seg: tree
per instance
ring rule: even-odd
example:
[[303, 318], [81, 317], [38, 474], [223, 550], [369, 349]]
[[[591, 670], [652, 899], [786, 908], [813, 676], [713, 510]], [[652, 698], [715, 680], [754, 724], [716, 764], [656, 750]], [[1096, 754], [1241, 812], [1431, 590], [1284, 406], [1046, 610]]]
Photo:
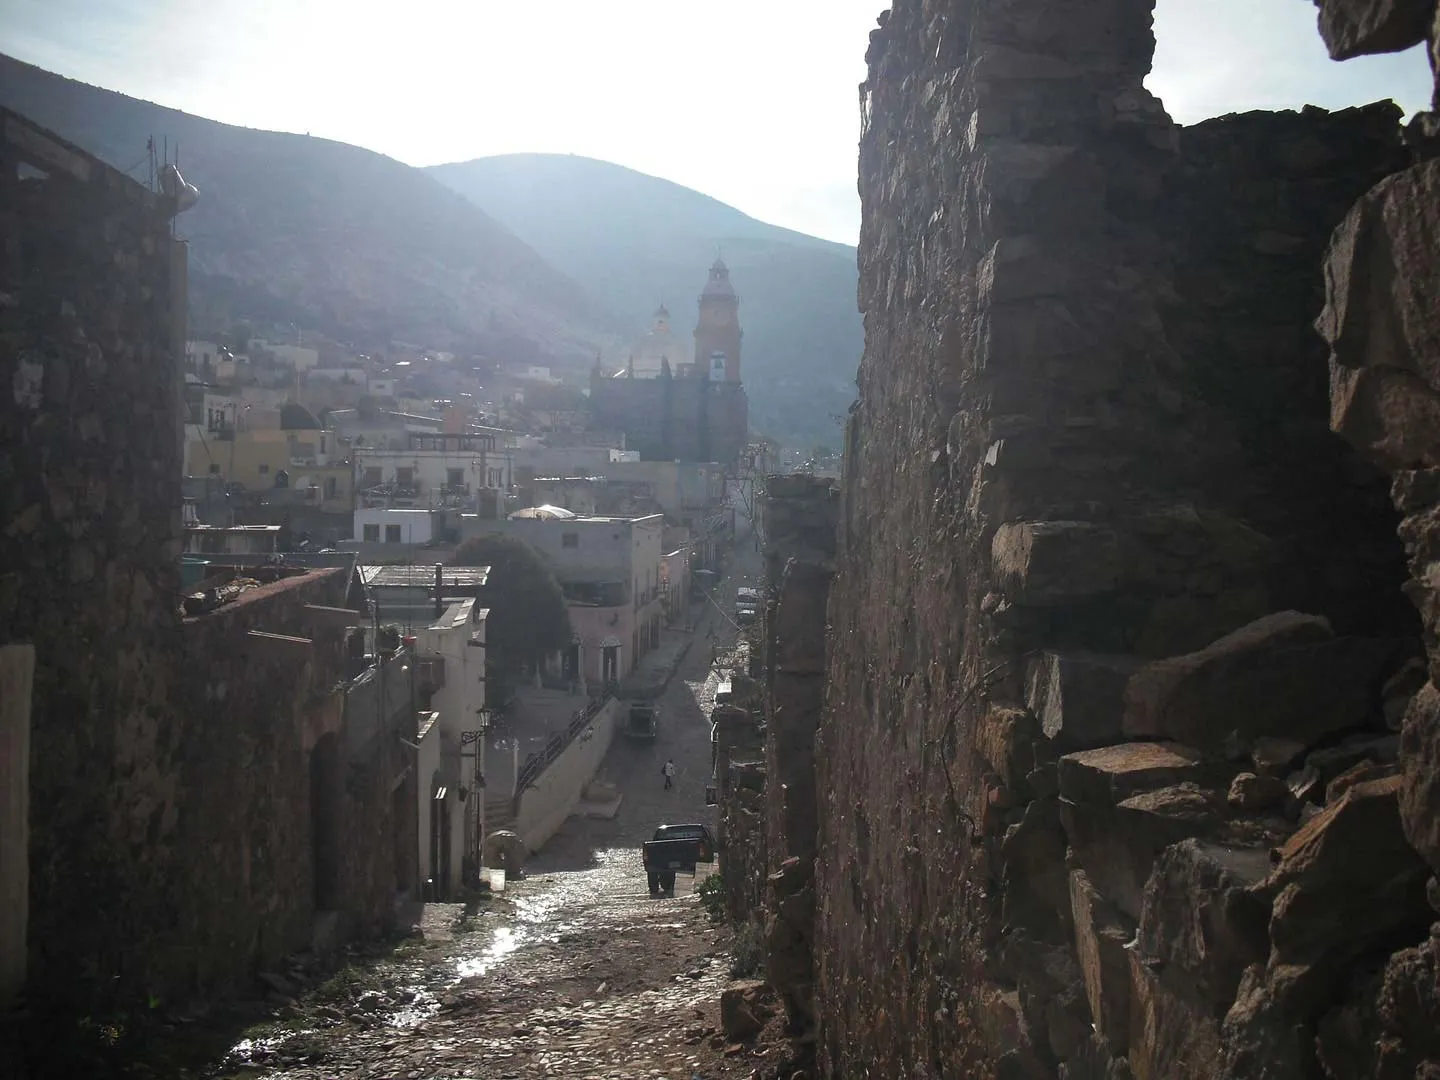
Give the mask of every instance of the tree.
[[489, 609], [486, 633], [487, 673], [494, 702], [503, 699], [503, 687], [508, 687], [547, 655], [570, 645], [572, 638], [570, 619], [561, 588], [544, 558], [524, 541], [496, 533], [472, 538], [458, 546], [451, 559], [451, 566], [487, 566], [491, 569], [479, 603]]

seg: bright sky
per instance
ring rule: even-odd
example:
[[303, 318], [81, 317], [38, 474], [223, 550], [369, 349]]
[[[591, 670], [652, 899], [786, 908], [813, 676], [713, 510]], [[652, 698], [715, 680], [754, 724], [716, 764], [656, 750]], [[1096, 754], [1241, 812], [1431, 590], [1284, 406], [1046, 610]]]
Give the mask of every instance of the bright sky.
[[[764, 220], [852, 244], [858, 232], [855, 151], [867, 36], [885, 0], [433, 0], [0, 0], [0, 51], [77, 79], [221, 121], [339, 139], [421, 165], [520, 151], [569, 152], [613, 161], [705, 192]], [[1249, 108], [1297, 107], [1308, 102], [1334, 108], [1393, 96], [1409, 113], [1427, 105], [1431, 79], [1423, 51], [1333, 64], [1316, 34], [1313, 0], [1160, 0], [1156, 17], [1157, 59], [1149, 84], [1182, 123]]]

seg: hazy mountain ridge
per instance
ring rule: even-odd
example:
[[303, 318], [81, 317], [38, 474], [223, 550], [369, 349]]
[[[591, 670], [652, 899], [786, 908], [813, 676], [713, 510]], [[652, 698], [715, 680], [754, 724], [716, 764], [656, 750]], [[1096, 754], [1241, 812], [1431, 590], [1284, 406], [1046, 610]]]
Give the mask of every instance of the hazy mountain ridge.
[[0, 54], [0, 102], [124, 170], [145, 161], [148, 136], [179, 148], [181, 173], [201, 191], [198, 205], [178, 219], [177, 231], [190, 240], [192, 304], [214, 321], [230, 310], [238, 317], [276, 319], [335, 334], [345, 340], [380, 341], [396, 338], [424, 343], [498, 347], [533, 339], [549, 354], [586, 356], [617, 327], [585, 291], [471, 202], [411, 166], [349, 144], [227, 125], [76, 82]]
[[632, 338], [643, 332], [657, 303], [669, 305], [676, 330], [684, 334], [693, 327], [696, 299], [717, 251], [723, 254], [740, 297], [744, 331], [743, 376], [749, 393], [753, 426], [788, 442], [839, 442], [840, 430], [829, 417], [846, 409], [853, 398], [854, 375], [863, 345], [863, 327], [855, 305], [858, 274], [855, 249], [758, 221], [717, 200], [677, 184], [595, 159], [566, 155], [525, 154], [499, 156], [432, 167], [426, 170], [482, 206], [556, 267], [587, 286], [600, 301], [625, 320]]

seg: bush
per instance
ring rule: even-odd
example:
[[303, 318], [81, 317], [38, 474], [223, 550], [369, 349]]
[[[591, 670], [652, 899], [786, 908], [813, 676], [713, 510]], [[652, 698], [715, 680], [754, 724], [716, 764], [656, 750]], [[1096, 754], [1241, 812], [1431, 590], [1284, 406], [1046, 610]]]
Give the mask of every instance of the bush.
[[723, 883], [719, 873], [711, 873], [696, 885], [695, 890], [703, 907], [713, 921], [718, 922], [724, 918], [724, 902]]

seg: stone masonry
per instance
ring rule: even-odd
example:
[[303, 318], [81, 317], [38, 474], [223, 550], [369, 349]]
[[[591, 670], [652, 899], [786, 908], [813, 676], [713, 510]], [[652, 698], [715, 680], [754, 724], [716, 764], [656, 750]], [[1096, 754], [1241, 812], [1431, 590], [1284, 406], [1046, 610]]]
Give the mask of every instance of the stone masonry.
[[[345, 608], [350, 581], [343, 570], [268, 577], [208, 614], [184, 616], [180, 591], [180, 366], [184, 342], [185, 249], [171, 238], [169, 201], [11, 112], [0, 110], [0, 513], [0, 644], [33, 646], [34, 664], [29, 740], [29, 894], [27, 999], [34, 1017], [58, 1019], [79, 1010], [124, 1010], [253, 988], [254, 975], [336, 933], [379, 930], [392, 916], [396, 893], [412, 886], [398, 836], [415, 843], [415, 796], [394, 722], [373, 725], [375, 737], [356, 741], [346, 710], [352, 672], [344, 642], [359, 613]], [[413, 740], [413, 703], [405, 702]]]
[[768, 978], [783, 1003], [793, 1034], [814, 1033], [818, 1020], [815, 1003], [813, 949], [816, 902], [814, 867], [818, 838], [815, 741], [825, 698], [825, 641], [828, 595], [834, 564], [838, 493], [831, 481], [798, 475], [767, 477], [759, 506], [763, 530], [768, 602], [763, 623], [766, 694], [765, 767], [767, 814], [766, 854], [769, 872], [765, 923]]
[[[1154, 1078], [1403, 1076], [1440, 1068], [1427, 880], [1434, 866], [1437, 700], [1421, 657], [1421, 621], [1434, 641], [1428, 584], [1434, 396], [1437, 223], [1424, 117], [1403, 137], [1395, 107], [1230, 116], [1182, 130], [1143, 87], [1153, 51], [1150, 0], [897, 1], [872, 35], [862, 96], [860, 297], [867, 344], [849, 424], [834, 580], [829, 589], [826, 706], [814, 746], [818, 811], [814, 969], [822, 1076]], [[1324, 2], [1321, 25], [1336, 56], [1401, 47], [1435, 32], [1435, 2]], [[768, 859], [776, 868], [803, 830], [774, 783], [778, 770], [806, 768], [801, 742], [771, 738]], [[1382, 469], [1391, 470], [1413, 577], [1408, 576]]]

